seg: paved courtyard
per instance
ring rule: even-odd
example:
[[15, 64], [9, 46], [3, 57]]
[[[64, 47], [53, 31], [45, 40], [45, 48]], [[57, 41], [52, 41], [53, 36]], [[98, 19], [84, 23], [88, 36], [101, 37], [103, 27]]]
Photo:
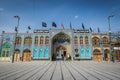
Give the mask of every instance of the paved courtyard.
[[118, 62], [113, 63], [111, 62], [102, 62], [84, 61], [52, 61], [33, 61], [29, 62], [18, 62], [14, 63], [6, 62], [0, 62], [0, 80], [120, 80], [120, 63]]

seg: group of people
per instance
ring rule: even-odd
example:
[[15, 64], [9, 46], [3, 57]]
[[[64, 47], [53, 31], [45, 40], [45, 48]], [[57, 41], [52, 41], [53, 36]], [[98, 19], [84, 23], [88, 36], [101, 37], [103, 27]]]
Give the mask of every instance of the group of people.
[[52, 55], [52, 59], [53, 61], [56, 60], [71, 60], [71, 57], [68, 53], [67, 55], [61, 54], [58, 53], [58, 54], [55, 55], [55, 54]]

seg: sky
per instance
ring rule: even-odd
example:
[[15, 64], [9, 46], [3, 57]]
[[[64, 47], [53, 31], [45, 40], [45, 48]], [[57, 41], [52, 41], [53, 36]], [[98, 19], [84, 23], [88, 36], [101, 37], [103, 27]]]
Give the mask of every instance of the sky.
[[[31, 26], [31, 31], [32, 33], [34, 29], [46, 29], [53, 28], [54, 30], [54, 27], [52, 27], [52, 22], [55, 22], [57, 25], [57, 29], [62, 29], [61, 24], [61, 23], [63, 24], [65, 29], [70, 29], [70, 22], [72, 26], [72, 28], [77, 29], [82, 29], [82, 22], [84, 25], [86, 30], [87, 29], [92, 28], [93, 32], [98, 32], [98, 26], [100, 30], [100, 32], [108, 32], [108, 16], [114, 14], [114, 17], [110, 18], [111, 30], [113, 32], [115, 32], [120, 31], [120, 0], [0, 0], [0, 34], [3, 30], [6, 32], [15, 32], [14, 29], [17, 24], [17, 19], [12, 16], [18, 15], [20, 18], [19, 32], [25, 32], [29, 29], [26, 28], [29, 26]], [[47, 27], [46, 28], [42, 27], [42, 22], [46, 22], [47, 23]]]

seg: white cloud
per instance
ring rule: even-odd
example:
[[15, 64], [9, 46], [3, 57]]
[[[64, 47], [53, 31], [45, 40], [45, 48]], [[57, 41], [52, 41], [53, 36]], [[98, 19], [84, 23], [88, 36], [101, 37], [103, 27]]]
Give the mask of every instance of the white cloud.
[[79, 16], [76, 15], [74, 18], [77, 19]]

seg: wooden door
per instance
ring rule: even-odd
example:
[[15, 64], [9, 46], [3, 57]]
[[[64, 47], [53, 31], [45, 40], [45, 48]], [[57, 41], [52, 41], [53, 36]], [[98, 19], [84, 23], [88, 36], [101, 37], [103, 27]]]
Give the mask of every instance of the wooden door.
[[98, 61], [101, 62], [102, 60], [102, 55], [100, 54], [98, 54]]
[[93, 55], [94, 61], [96, 61], [99, 62], [97, 61], [101, 62], [102, 60], [102, 55], [97, 53], [94, 53], [94, 57]]
[[30, 55], [31, 57], [30, 52], [24, 52], [23, 55], [23, 62], [31, 61], [30, 60]]
[[94, 54], [93, 59], [94, 57], [94, 61], [97, 61], [97, 54]]
[[14, 62], [18, 62], [20, 59], [20, 54], [19, 53], [15, 53], [14, 56]]

